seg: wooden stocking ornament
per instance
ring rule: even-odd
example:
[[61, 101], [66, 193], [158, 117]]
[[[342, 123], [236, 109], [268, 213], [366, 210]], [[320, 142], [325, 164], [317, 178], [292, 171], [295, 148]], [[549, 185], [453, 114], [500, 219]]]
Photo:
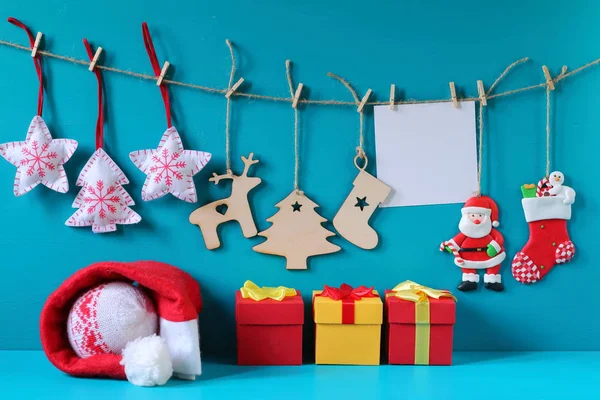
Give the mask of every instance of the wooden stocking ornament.
[[358, 247], [369, 250], [375, 248], [378, 243], [378, 236], [376, 231], [368, 225], [368, 221], [375, 211], [379, 204], [383, 202], [391, 192], [391, 188], [384, 183], [365, 171], [368, 161], [364, 155], [364, 164], [362, 168], [357, 165], [358, 154], [354, 160], [354, 164], [358, 168], [359, 172], [353, 183], [354, 187], [333, 219], [333, 225], [341, 236]]
[[286, 269], [307, 269], [307, 258], [313, 256], [327, 254], [339, 251], [340, 247], [328, 241], [327, 238], [336, 235], [320, 225], [328, 220], [318, 214], [315, 210], [319, 206], [298, 190], [293, 190], [287, 197], [276, 205], [280, 210], [267, 220], [272, 226], [258, 235], [267, 238], [266, 241], [253, 247], [256, 252], [286, 257]]
[[[231, 172], [223, 175], [212, 174], [214, 175], [208, 180], [218, 185], [221, 179], [232, 179], [232, 188], [230, 197], [212, 202], [197, 209], [190, 214], [189, 220], [191, 223], [199, 226], [206, 245], [207, 249], [212, 250], [220, 247], [220, 242], [217, 231], [218, 226], [222, 223], [235, 220], [239, 223], [245, 238], [255, 237], [258, 231], [254, 222], [248, 199], [248, 193], [261, 183], [261, 178], [247, 176], [250, 166], [259, 162], [259, 160], [253, 160], [254, 153], [250, 153], [248, 158], [242, 156], [241, 158], [245, 165], [242, 175], [233, 175]], [[218, 211], [222, 206], [226, 206], [226, 210], [222, 213]]]

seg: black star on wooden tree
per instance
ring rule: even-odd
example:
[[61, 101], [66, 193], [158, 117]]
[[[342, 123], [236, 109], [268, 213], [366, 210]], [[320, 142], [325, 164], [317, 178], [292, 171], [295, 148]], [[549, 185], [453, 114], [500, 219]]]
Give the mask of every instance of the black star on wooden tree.
[[293, 205], [292, 203], [293, 212], [298, 212], [302, 211], [300, 209], [302, 206], [302, 204], [300, 204], [296, 201]]
[[357, 205], [356, 203], [355, 207], [360, 207], [360, 210], [363, 211], [365, 207], [369, 206], [369, 205], [366, 200], [367, 197], [366, 196], [362, 198], [357, 197]]

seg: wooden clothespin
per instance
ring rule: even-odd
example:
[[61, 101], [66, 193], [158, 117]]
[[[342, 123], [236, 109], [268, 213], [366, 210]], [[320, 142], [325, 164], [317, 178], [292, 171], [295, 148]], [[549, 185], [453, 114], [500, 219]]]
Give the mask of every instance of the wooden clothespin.
[[394, 110], [395, 108], [395, 84], [391, 84], [390, 91], [390, 110]]
[[298, 103], [300, 98], [301, 93], [303, 89], [303, 83], [299, 83], [295, 92], [293, 99], [292, 106], [293, 108], [297, 108]]
[[32, 57], [36, 57], [42, 38], [43, 35], [42, 32], [38, 32], [35, 39], [31, 54]]
[[98, 47], [95, 53], [88, 69], [89, 69], [90, 72], [93, 72], [96, 65], [103, 50], [103, 48], [102, 47]]
[[244, 81], [244, 78], [240, 78], [228, 91], [225, 95], [226, 98], [230, 98], [233, 93], [239, 88]]
[[457, 98], [455, 84], [454, 82], [449, 82], [451, 97], [453, 104], [454, 108], [458, 108], [459, 104]]
[[364, 107], [368, 100], [372, 92], [373, 91], [369, 88], [358, 106], [357, 111], [358, 112], [360, 113], [363, 112]]
[[551, 90], [555, 90], [555, 86], [551, 75], [546, 65], [542, 66], [543, 73], [545, 77], [547, 85], [550, 89]]
[[477, 83], [478, 94], [479, 96], [481, 106], [487, 106], [487, 101], [485, 91], [483, 84], [484, 83], [480, 80], [478, 80]]
[[162, 84], [168, 69], [170, 67], [170, 63], [167, 61], [165, 61], [162, 68], [159, 76], [156, 83], [157, 86], [161, 86]]

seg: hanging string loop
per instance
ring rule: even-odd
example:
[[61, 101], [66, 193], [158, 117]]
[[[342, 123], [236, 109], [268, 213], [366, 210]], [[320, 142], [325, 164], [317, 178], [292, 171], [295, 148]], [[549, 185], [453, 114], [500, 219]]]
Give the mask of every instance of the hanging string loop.
[[[226, 104], [226, 130], [225, 134], [226, 138], [225, 150], [226, 154], [226, 172], [229, 176], [233, 174], [231, 167], [230, 140], [230, 130], [231, 100], [231, 96], [226, 96], [227, 103]], [[226, 43], [229, 49], [231, 58], [231, 67], [229, 80], [228, 84], [227, 91], [231, 90], [232, 87], [236, 69], [236, 65], [235, 54], [233, 48], [232, 42], [227, 38]]]
[[[144, 43], [146, 49], [153, 69], [154, 74], [157, 80], [161, 77], [161, 69], [153, 43], [149, 30], [147, 23], [143, 21], [142, 26], [142, 31]], [[168, 90], [166, 86], [164, 85], [165, 81], [163, 80], [159, 86], [164, 103], [165, 107], [168, 128], [172, 127], [171, 116], [171, 109]]]
[[[104, 118], [104, 111], [103, 88], [103, 81], [101, 72], [99, 68], [94, 68], [93, 71], [97, 79], [98, 85], [98, 118], [97, 118], [95, 135], [96, 137], [96, 149], [101, 149], [103, 146]], [[94, 53], [87, 39], [84, 38], [83, 41], [86, 51], [91, 63], [94, 58]]]
[[[368, 97], [371, 91], [370, 88], [362, 102], [357, 93], [347, 80], [335, 74], [328, 72], [327, 76], [334, 78], [340, 82], [349, 90], [353, 97], [359, 114], [359, 144], [356, 148], [356, 155], [354, 159], [354, 163], [356, 167], [360, 170], [365, 170], [368, 163], [368, 159], [364, 150], [364, 105], [367, 104]], [[361, 168], [358, 163], [358, 159], [364, 160], [364, 164]]]
[[[41, 117], [43, 108], [43, 82], [42, 63], [41, 58], [39, 52], [33, 57], [34, 64], [39, 81], [38, 98], [37, 115]], [[27, 33], [32, 50], [35, 44], [35, 39], [32, 33], [28, 27], [16, 18], [8, 17], [8, 22], [22, 29]]]
[[[299, 170], [300, 166], [299, 149], [299, 112], [298, 107], [293, 107], [294, 111], [294, 157], [295, 161], [294, 174], [294, 189], [297, 194], [303, 194], [303, 192], [299, 187]], [[286, 75], [292, 102], [293, 103], [295, 95], [295, 90], [291, 74], [291, 60], [286, 60]]]

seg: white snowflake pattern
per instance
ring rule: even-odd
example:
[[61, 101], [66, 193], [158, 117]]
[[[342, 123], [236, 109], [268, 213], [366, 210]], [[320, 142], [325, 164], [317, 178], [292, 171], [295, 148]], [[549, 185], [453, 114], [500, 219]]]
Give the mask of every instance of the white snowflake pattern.
[[160, 155], [153, 155], [152, 158], [153, 163], [149, 169], [150, 173], [155, 174], [154, 179], [154, 183], [160, 183], [164, 180], [167, 187], [171, 187], [174, 178], [180, 181], [185, 175], [179, 170], [186, 169], [186, 161], [178, 161], [182, 153], [176, 151], [171, 153], [167, 148], [163, 148]]

